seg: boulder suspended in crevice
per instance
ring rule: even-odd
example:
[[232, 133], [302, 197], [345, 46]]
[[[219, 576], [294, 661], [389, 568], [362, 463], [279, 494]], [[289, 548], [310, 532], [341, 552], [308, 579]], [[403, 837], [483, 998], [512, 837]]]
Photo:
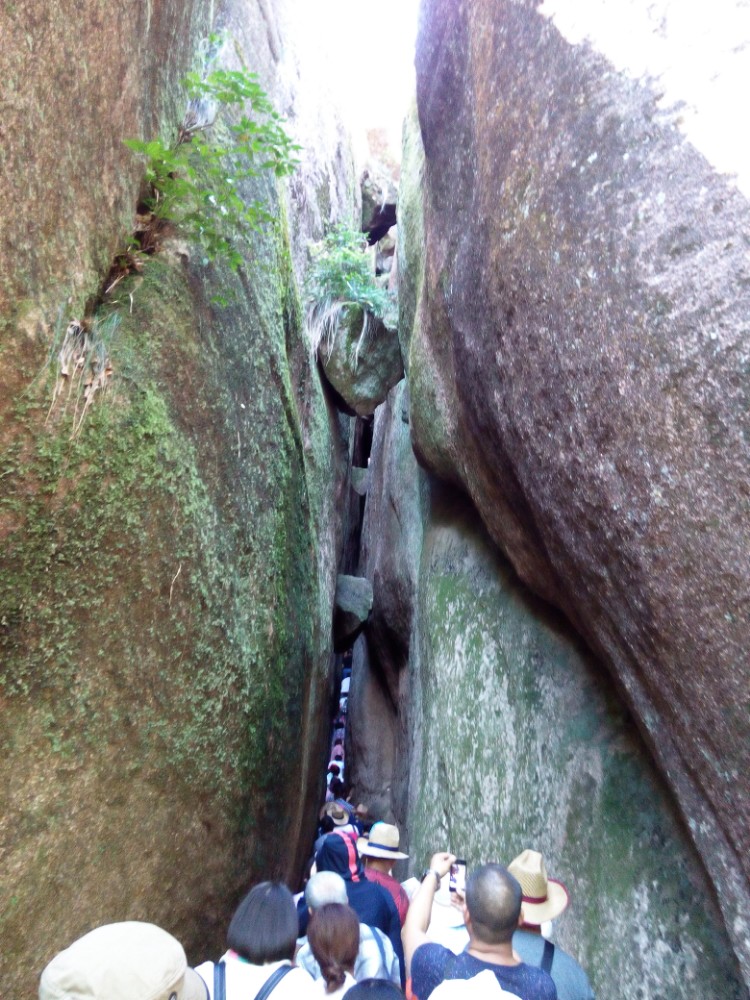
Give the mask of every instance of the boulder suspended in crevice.
[[354, 466], [351, 470], [351, 485], [355, 492], [360, 496], [366, 496], [369, 484], [369, 469], [365, 468], [361, 468]]
[[366, 578], [340, 574], [337, 578], [334, 606], [333, 631], [334, 651], [343, 652], [351, 646], [364, 627], [371, 612], [373, 601], [373, 591], [371, 583]]
[[319, 359], [327, 381], [348, 406], [360, 416], [369, 416], [385, 399], [389, 391], [404, 377], [404, 366], [397, 332], [357, 306], [345, 306], [334, 334], [322, 341], [318, 351]]

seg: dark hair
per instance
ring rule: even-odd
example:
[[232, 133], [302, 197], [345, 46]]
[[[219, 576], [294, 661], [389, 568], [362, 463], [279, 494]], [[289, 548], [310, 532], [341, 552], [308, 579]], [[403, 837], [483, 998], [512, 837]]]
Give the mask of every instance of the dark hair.
[[345, 996], [349, 1000], [399, 1000], [405, 996], [400, 987], [388, 980], [382, 979], [369, 978], [359, 982], [348, 990]]
[[359, 918], [351, 907], [338, 903], [327, 903], [313, 912], [308, 927], [308, 942], [326, 983], [326, 993], [330, 993], [342, 986], [345, 979], [345, 972], [353, 972], [359, 949]]
[[340, 773], [340, 769], [338, 764], [332, 762], [329, 766], [328, 772], [337, 777]]
[[335, 798], [343, 798], [346, 789], [343, 781], [339, 777], [334, 777], [331, 781], [330, 786], [330, 790], [334, 797]]
[[251, 963], [258, 965], [281, 960], [293, 960], [298, 930], [297, 912], [291, 892], [284, 884], [268, 881], [255, 886], [244, 898], [237, 908], [230, 923], [227, 934], [228, 946]]
[[333, 819], [330, 814], [326, 814], [321, 821], [319, 826], [321, 834], [325, 834], [330, 833], [335, 829], [335, 825]]
[[468, 878], [466, 884], [466, 905], [471, 921], [472, 934], [484, 943], [493, 944], [509, 942], [518, 926], [522, 897], [520, 884], [505, 868], [496, 864], [487, 864], [474, 870]]

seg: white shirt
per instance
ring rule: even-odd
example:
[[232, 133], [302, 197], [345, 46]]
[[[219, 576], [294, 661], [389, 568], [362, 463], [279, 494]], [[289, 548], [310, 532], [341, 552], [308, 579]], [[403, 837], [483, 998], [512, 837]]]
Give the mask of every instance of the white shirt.
[[430, 995], [431, 1000], [475, 1000], [519, 1000], [518, 996], [503, 989], [494, 974], [490, 970], [486, 970], [468, 980], [445, 980], [436, 987]]
[[[240, 958], [231, 952], [227, 952], [222, 958], [226, 966], [226, 1000], [253, 1000], [271, 974], [282, 965], [291, 965], [288, 961], [280, 961], [263, 965], [254, 965]], [[318, 1000], [319, 994], [314, 988], [314, 982], [308, 973], [301, 969], [295, 967], [281, 979], [270, 996], [274, 1000]], [[214, 1000], [213, 991], [214, 962], [206, 962], [196, 967], [195, 971], [199, 974], [208, 987], [210, 998]]]
[[332, 993], [326, 993], [326, 984], [324, 979], [314, 980], [315, 993], [317, 1000], [324, 996], [328, 1000], [340, 1000], [352, 986], [357, 983], [351, 974], [347, 972], [345, 978], [343, 985]]

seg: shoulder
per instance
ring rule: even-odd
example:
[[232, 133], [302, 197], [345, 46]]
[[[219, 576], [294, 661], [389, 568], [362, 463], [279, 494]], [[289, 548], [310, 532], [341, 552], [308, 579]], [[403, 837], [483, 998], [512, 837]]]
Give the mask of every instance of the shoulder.
[[449, 960], [455, 956], [451, 951], [440, 944], [429, 942], [418, 946], [413, 955], [411, 966], [413, 977], [423, 971], [442, 971]]
[[[522, 962], [519, 966], [515, 967], [518, 971], [523, 983], [527, 986], [528, 996], [534, 1000], [557, 1000], [558, 995], [555, 984], [551, 976], [539, 967]], [[508, 989], [513, 989], [513, 985], [508, 985]]]
[[454, 957], [452, 952], [437, 943], [426, 943], [419, 946], [415, 951], [412, 959], [411, 968], [412, 991], [415, 997], [424, 1000], [429, 997], [434, 989], [445, 977], [447, 963]]
[[290, 972], [286, 974], [274, 990], [274, 997], [278, 997], [278, 1000], [295, 1000], [299, 998], [312, 997], [317, 995], [316, 981], [302, 968], [292, 967]]

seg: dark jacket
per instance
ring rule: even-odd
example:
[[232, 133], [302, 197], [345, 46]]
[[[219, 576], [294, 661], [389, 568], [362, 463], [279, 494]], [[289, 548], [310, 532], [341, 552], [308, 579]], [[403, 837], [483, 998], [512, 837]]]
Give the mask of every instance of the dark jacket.
[[[404, 981], [404, 961], [399, 913], [394, 901], [390, 894], [380, 886], [366, 879], [363, 866], [358, 854], [355, 835], [334, 832], [326, 836], [316, 856], [317, 871], [334, 871], [345, 880], [349, 905], [355, 910], [361, 923], [380, 929], [388, 936], [398, 957], [403, 985]], [[307, 922], [307, 912], [303, 897], [298, 905], [300, 936], [306, 934]]]

